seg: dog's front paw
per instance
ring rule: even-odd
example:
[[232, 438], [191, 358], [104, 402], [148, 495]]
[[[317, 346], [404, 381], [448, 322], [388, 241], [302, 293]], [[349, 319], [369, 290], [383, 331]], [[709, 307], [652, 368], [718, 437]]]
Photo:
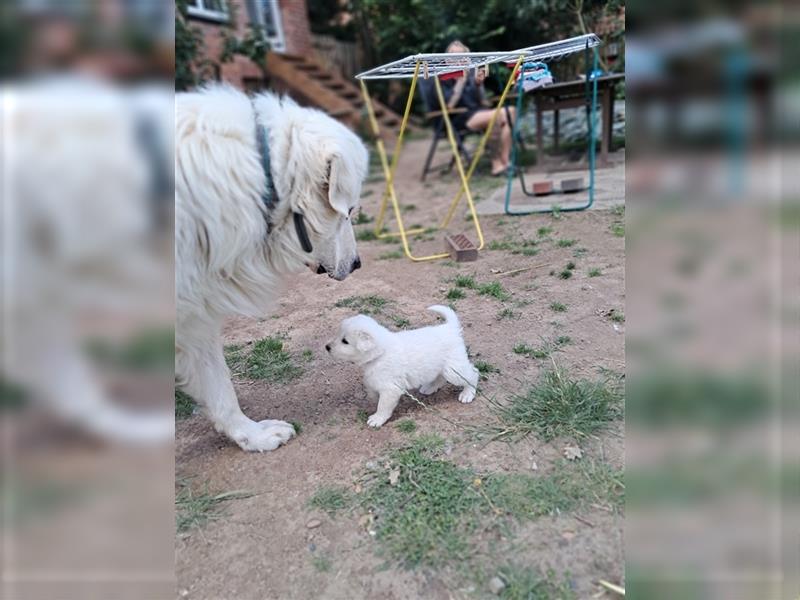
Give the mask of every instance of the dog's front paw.
[[258, 422], [252, 422], [242, 429], [236, 432], [231, 436], [244, 451], [261, 452], [274, 450], [292, 438], [295, 434], [294, 427], [290, 424], [283, 421], [273, 420], [265, 420]]
[[377, 413], [369, 416], [367, 420], [367, 423], [370, 427], [377, 428], [381, 427], [389, 418], [389, 416], [384, 416]]

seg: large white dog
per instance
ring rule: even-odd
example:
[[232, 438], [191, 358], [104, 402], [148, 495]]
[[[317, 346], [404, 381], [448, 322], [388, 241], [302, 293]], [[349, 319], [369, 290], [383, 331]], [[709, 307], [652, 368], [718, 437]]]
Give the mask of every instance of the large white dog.
[[246, 451], [272, 451], [295, 434], [290, 424], [273, 420], [255, 422], [241, 412], [225, 361], [220, 334], [223, 318], [233, 314], [264, 316], [273, 307], [289, 276], [305, 269], [342, 280], [360, 265], [350, 216], [359, 203], [361, 183], [367, 172], [368, 158], [364, 144], [347, 128], [321, 112], [299, 106], [288, 99], [265, 94], [251, 98], [229, 87], [215, 87], [196, 93], [178, 95], [176, 102], [176, 384], [198, 401], [218, 431], [223, 432]]

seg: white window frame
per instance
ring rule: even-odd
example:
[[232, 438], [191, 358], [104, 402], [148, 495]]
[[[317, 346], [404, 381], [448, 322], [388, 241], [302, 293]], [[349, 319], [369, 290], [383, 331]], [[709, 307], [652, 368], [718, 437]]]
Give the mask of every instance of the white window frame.
[[222, 3], [225, 8], [225, 11], [214, 10], [205, 8], [205, 0], [195, 0], [198, 5], [190, 4], [187, 5], [187, 11], [190, 16], [221, 22], [226, 22], [230, 19], [230, 14], [228, 10], [228, 4], [227, 0], [222, 0]]
[[[286, 48], [285, 38], [282, 23], [282, 18], [278, 0], [252, 0], [248, 3], [254, 13], [253, 24], [259, 26], [263, 29], [270, 44], [271, 51], [275, 51], [280, 53], [285, 52]], [[264, 18], [264, 10], [267, 6], [270, 9], [276, 32], [275, 36], [266, 35], [266, 24]]]

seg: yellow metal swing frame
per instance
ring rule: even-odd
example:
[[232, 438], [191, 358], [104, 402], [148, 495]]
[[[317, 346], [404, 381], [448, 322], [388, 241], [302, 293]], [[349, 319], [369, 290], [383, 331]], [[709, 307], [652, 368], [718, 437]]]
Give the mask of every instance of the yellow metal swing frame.
[[[375, 235], [381, 239], [400, 236], [405, 255], [414, 262], [421, 262], [450, 257], [448, 252], [416, 257], [412, 252], [409, 243], [409, 236], [426, 231], [425, 228], [406, 229], [394, 184], [394, 176], [397, 166], [421, 68], [425, 67], [424, 73], [427, 80], [427, 66], [419, 59], [415, 65], [404, 113], [390, 164], [386, 152], [372, 102], [364, 79], [360, 79], [360, 86], [367, 110], [369, 122], [374, 136], [386, 183], [375, 225]], [[447, 213], [441, 224], [434, 230], [445, 230], [451, 222], [462, 196], [466, 196], [467, 203], [478, 239], [478, 251], [484, 247], [485, 241], [469, 186], [469, 182], [482, 155], [497, 118], [504, 105], [508, 93], [512, 86], [525, 55], [524, 53], [518, 57], [495, 109], [468, 168], [465, 172], [438, 75], [433, 75], [436, 92], [440, 105], [449, 143], [461, 182], [461, 186], [451, 202]], [[391, 201], [398, 226], [398, 232], [388, 232], [383, 231], [389, 201]]]

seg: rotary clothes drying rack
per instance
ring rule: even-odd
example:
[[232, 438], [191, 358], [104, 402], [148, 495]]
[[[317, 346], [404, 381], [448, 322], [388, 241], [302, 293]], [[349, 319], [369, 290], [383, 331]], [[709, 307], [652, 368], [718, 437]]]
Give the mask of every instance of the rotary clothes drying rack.
[[[412, 55], [377, 67], [356, 75], [359, 81], [386, 183], [375, 225], [375, 233], [378, 238], [400, 237], [405, 255], [415, 263], [449, 257], [449, 252], [416, 257], [412, 252], [407, 237], [426, 230], [419, 228], [406, 230], [394, 183], [394, 178], [418, 79], [421, 74], [424, 79], [434, 78], [434, 85], [461, 185], [437, 230], [445, 230], [448, 226], [463, 195], [466, 199], [478, 240], [478, 251], [484, 247], [484, 238], [469, 186], [470, 179], [485, 148], [486, 143], [517, 75], [520, 65], [526, 62], [556, 61], [574, 53], [599, 46], [601, 40], [591, 33], [560, 41], [503, 52], [436, 53]], [[468, 71], [484, 68], [488, 74], [489, 65], [501, 62], [513, 65], [512, 71], [471, 161], [466, 171], [457, 145], [440, 80], [467, 75]], [[390, 165], [366, 82], [370, 80], [411, 78], [411, 83], [405, 108]], [[390, 200], [398, 227], [396, 232], [383, 232], [388, 204]]]

